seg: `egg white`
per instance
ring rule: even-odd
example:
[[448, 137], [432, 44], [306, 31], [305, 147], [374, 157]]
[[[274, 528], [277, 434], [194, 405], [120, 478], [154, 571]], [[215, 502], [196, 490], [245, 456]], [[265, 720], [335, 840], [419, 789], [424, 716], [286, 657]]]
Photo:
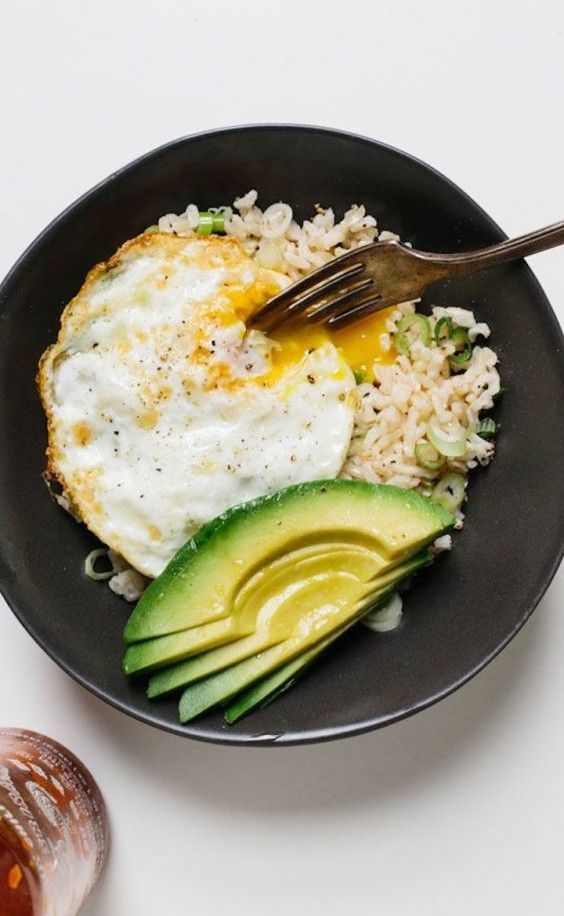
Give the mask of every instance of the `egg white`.
[[286, 278], [260, 267], [246, 255], [235, 241], [224, 239], [188, 239], [148, 233], [124, 245], [110, 261], [95, 268], [63, 314], [59, 338], [41, 359], [39, 386], [49, 425], [48, 472], [60, 481], [76, 513], [97, 536], [147, 576], [158, 576], [178, 548], [203, 524], [232, 506], [297, 482], [338, 476], [348, 450], [353, 426], [355, 382], [351, 371], [332, 342], [322, 341], [284, 363], [272, 342], [258, 331], [246, 332], [244, 318], [285, 284]]

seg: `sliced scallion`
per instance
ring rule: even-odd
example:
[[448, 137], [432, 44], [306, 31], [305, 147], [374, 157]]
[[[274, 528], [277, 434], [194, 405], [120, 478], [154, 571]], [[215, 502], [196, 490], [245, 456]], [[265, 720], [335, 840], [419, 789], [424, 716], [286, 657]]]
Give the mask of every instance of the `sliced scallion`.
[[213, 233], [221, 233], [225, 231], [224, 220], [224, 212], [217, 210], [212, 211], [199, 211], [199, 220], [197, 230], [198, 235], [203, 236], [207, 236]]
[[402, 598], [395, 592], [390, 599], [383, 605], [369, 612], [363, 619], [363, 623], [368, 627], [376, 632], [383, 633], [388, 632], [397, 628], [401, 621], [402, 613]]
[[224, 219], [224, 215], [223, 211], [218, 210], [213, 213], [213, 231], [217, 233], [223, 233], [225, 230]]
[[409, 355], [411, 345], [417, 340], [421, 341], [427, 347], [431, 341], [431, 325], [429, 319], [425, 316], [418, 314], [405, 315], [399, 322], [394, 337], [394, 342], [397, 352], [401, 355]]
[[452, 319], [446, 316], [441, 318], [436, 322], [434, 334], [437, 345], [439, 345], [450, 338], [454, 327]]
[[467, 431], [458, 424], [452, 423], [441, 425], [435, 417], [427, 424], [427, 437], [440, 454], [446, 457], [461, 457], [465, 453], [467, 445]]
[[431, 442], [426, 440], [416, 444], [414, 450], [417, 463], [423, 468], [430, 471], [437, 471], [442, 467], [445, 461], [444, 457]]
[[464, 500], [466, 483], [465, 478], [461, 475], [454, 473], [448, 473], [441, 478], [434, 487], [432, 495], [432, 499], [448, 511], [453, 512], [459, 509]]
[[352, 371], [357, 385], [363, 384], [367, 379], [366, 372], [361, 369], [356, 369]]
[[466, 329], [461, 327], [455, 326], [450, 335], [450, 341], [456, 346], [456, 352], [449, 357], [449, 362], [452, 369], [461, 369], [468, 365], [472, 356], [472, 346]]
[[488, 440], [494, 437], [499, 430], [499, 425], [490, 416], [480, 421], [476, 430], [477, 434], [482, 438]]
[[114, 575], [114, 571], [113, 566], [110, 570], [102, 571], [97, 571], [95, 567], [97, 562], [102, 556], [108, 560], [108, 548], [97, 548], [89, 553], [84, 562], [84, 571], [86, 576], [96, 581], [101, 581], [109, 579]]
[[208, 236], [212, 234], [213, 230], [214, 214], [208, 211], [200, 211], [199, 216], [199, 220], [197, 230], [197, 234], [201, 236]]

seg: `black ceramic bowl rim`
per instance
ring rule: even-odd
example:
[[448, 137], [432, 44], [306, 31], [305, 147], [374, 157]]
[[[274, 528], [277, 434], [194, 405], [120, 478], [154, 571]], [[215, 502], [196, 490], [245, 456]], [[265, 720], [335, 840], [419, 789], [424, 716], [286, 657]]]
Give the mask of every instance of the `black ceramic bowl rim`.
[[[208, 743], [244, 746], [284, 746], [317, 743], [362, 734], [407, 718], [437, 703], [467, 683], [489, 664], [507, 645], [525, 624], [539, 603], [556, 573], [564, 555], [564, 526], [563, 522], [553, 560], [543, 581], [528, 608], [505, 638], [472, 668], [440, 690], [407, 708], [388, 715], [349, 726], [294, 732], [289, 736], [258, 735], [254, 738], [228, 731], [214, 736], [189, 732], [183, 726], [144, 714], [119, 701], [78, 672], [73, 666], [62, 659], [35, 631], [26, 613], [25, 600], [20, 589], [9, 589], [1, 582], [3, 596], [16, 617], [36, 643], [71, 677], [90, 692], [118, 710], [138, 720], [168, 732]], [[134, 167], [157, 157], [167, 150], [204, 137], [214, 136], [219, 138], [231, 133], [245, 131], [249, 133], [267, 130], [308, 131], [314, 134], [342, 137], [375, 147], [408, 161], [438, 178], [477, 211], [491, 230], [501, 238], [508, 238], [491, 217], [463, 190], [439, 171], [416, 157], [392, 146], [359, 134], [327, 127], [294, 123], [265, 122], [260, 124], [236, 125], [189, 134], [162, 145], [132, 161], [99, 182], [64, 209], [29, 245], [15, 263], [0, 286], [0, 304], [4, 299], [7, 287], [34, 251], [46, 242], [57, 227], [69, 214], [78, 209], [114, 180]], [[556, 316], [547, 300], [547, 318], [552, 324], [551, 331], [560, 342], [560, 348], [564, 353], [564, 334]], [[531, 270], [527, 268], [543, 295], [542, 289]]]

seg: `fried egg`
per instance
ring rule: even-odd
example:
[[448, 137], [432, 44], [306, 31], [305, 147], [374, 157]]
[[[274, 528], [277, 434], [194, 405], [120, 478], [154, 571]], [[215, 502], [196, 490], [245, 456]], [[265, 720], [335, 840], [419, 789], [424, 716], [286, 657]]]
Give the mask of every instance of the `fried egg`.
[[232, 238], [184, 238], [153, 232], [128, 241], [110, 260], [92, 269], [76, 297], [65, 308], [57, 341], [43, 356], [37, 381], [48, 420], [48, 473], [61, 484], [74, 512], [97, 536], [142, 573], [153, 578], [162, 571], [177, 549], [205, 523], [232, 506], [301, 481], [337, 477], [346, 457], [353, 429], [356, 380], [343, 352], [321, 329], [308, 328], [270, 338], [258, 330], [246, 330], [245, 319], [289, 282], [283, 275], [261, 268]]

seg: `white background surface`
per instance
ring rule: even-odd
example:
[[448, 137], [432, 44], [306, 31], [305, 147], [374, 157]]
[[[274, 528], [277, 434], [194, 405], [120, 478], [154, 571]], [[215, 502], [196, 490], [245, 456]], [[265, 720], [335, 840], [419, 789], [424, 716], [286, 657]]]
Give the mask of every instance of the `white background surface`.
[[[198, 744], [156, 732], [110, 709], [72, 682], [38, 649], [0, 601], [0, 725], [17, 724], [43, 730], [72, 747], [96, 773], [111, 810], [115, 838], [110, 868], [83, 911], [86, 916], [178, 916], [182, 914], [359, 914], [374, 910], [386, 915], [561, 914], [564, 908], [561, 844], [563, 830], [564, 576], [560, 573], [531, 622], [499, 659], [457, 694], [415, 718], [378, 733], [335, 744], [291, 749], [230, 749]], [[186, 133], [229, 124], [265, 121], [317, 123], [367, 134], [416, 154], [456, 180], [510, 233], [518, 233], [564, 217], [563, 98], [564, 13], [561, 2], [440, 1], [344, 3], [340, 17], [330, 6], [304, 2], [160, 2], [143, 9], [139, 2], [41, 2], [11, 4], [3, 10], [0, 61], [0, 207], [0, 273], [4, 274], [26, 245], [63, 207], [107, 174], [155, 146]], [[557, 311], [564, 318], [564, 263], [562, 250], [537, 256], [532, 265]], [[555, 499], [561, 498], [561, 481], [555, 480]]]

